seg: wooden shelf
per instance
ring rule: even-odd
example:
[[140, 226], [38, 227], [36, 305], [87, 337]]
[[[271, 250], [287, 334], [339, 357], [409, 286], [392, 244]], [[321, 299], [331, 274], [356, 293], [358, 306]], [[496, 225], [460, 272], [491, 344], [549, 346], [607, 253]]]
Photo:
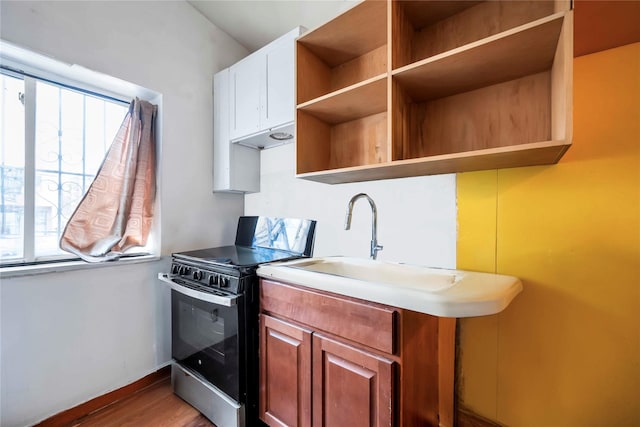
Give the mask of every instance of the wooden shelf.
[[325, 25], [307, 33], [298, 39], [297, 48], [297, 104], [301, 104], [322, 96], [387, 72], [387, 3], [378, 1], [363, 1]]
[[303, 173], [337, 169], [356, 166], [365, 166], [387, 162], [389, 159], [387, 137], [387, 111], [333, 125], [329, 124], [302, 110], [297, 111], [297, 148], [296, 152], [297, 160], [297, 173]]
[[365, 1], [358, 4], [327, 23], [307, 33], [299, 39], [300, 43], [306, 46], [309, 50], [322, 59], [329, 65], [333, 67], [350, 61], [387, 43], [386, 23], [387, 11], [387, 5], [385, 1]]
[[431, 2], [401, 1], [393, 2], [394, 6], [392, 24], [393, 40], [396, 46], [393, 55], [393, 69], [395, 69], [486, 38], [550, 15], [567, 8], [566, 2], [537, 0], [531, 1], [504, 1], [439, 1]]
[[366, 166], [352, 167], [298, 174], [298, 178], [329, 184], [335, 184], [428, 175], [528, 166], [543, 165], [557, 162], [569, 147], [564, 141], [548, 141], [540, 143], [526, 144], [513, 147], [504, 147], [452, 154], [389, 162]]
[[[572, 135], [572, 80], [573, 16], [566, 1], [385, 1], [365, 0], [335, 20], [298, 39], [297, 81], [298, 95], [296, 139], [298, 177], [328, 183], [337, 183], [556, 163], [570, 146]], [[376, 21], [384, 30], [357, 32], [357, 25], [372, 27]]]
[[564, 13], [558, 13], [534, 22], [418, 62], [393, 71], [393, 76], [411, 96], [413, 100], [423, 101], [452, 95], [537, 73], [551, 69], [563, 23]]
[[343, 89], [302, 104], [298, 106], [298, 110], [304, 111], [329, 124], [337, 124], [361, 118], [386, 111], [387, 107], [387, 73], [381, 75], [352, 86]]
[[547, 141], [551, 139], [551, 123], [550, 78], [549, 72], [537, 74], [445, 98], [419, 103], [407, 102], [404, 107], [405, 114], [401, 118], [407, 130], [404, 135], [402, 159], [416, 158], [510, 146], [535, 142]]
[[452, 16], [457, 15], [469, 8], [482, 3], [482, 1], [474, 0], [452, 0], [446, 1], [433, 1], [429, 2], [421, 1], [398, 1], [397, 4], [402, 8], [405, 17], [414, 31], [418, 31], [424, 28], [429, 27]]

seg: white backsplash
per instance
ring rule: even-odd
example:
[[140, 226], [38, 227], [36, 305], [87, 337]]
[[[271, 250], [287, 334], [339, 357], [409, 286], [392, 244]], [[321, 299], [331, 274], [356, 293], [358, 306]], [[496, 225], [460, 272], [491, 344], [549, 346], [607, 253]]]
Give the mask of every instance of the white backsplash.
[[245, 195], [245, 214], [304, 218], [318, 220], [314, 256], [342, 255], [368, 257], [371, 237], [371, 210], [366, 200], [358, 200], [354, 206], [351, 231], [344, 231], [344, 223], [347, 205], [350, 198], [360, 192], [365, 192], [375, 201], [378, 212], [378, 242], [385, 247], [378, 255], [377, 259], [446, 268], [456, 268], [456, 176], [452, 174], [332, 185], [314, 182], [295, 178], [295, 143], [261, 151], [261, 192]]

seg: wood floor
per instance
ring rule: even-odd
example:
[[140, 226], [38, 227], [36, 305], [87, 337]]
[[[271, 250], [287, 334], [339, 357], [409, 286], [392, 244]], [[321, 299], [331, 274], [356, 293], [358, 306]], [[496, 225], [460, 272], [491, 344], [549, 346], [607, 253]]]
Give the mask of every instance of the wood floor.
[[128, 397], [73, 422], [69, 426], [93, 427], [123, 427], [127, 426], [144, 427], [216, 427], [196, 410], [173, 393], [171, 387], [170, 378], [166, 378]]

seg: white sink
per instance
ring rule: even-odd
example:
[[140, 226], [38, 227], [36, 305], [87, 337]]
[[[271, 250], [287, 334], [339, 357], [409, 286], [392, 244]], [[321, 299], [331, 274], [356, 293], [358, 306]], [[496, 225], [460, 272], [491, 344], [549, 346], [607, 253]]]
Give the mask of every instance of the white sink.
[[467, 317], [493, 314], [503, 310], [522, 289], [522, 285], [518, 277], [457, 270], [442, 269], [348, 257], [318, 257], [279, 263], [267, 264], [259, 267], [257, 272], [259, 276], [357, 298], [443, 317]]
[[438, 291], [453, 286], [461, 276], [446, 270], [433, 269], [410, 265], [377, 261], [367, 259], [336, 257], [329, 257], [325, 258], [314, 258], [291, 265], [289, 267], [333, 275], [349, 279], [386, 284], [391, 286], [429, 291]]

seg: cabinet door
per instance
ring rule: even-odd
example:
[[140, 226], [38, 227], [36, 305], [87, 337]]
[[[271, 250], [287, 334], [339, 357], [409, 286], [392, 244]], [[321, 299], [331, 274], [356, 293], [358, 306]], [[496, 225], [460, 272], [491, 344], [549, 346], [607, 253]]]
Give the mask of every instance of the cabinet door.
[[263, 103], [262, 128], [267, 129], [286, 124], [294, 120], [294, 49], [295, 37], [292, 33], [274, 43], [272, 48], [266, 52], [266, 98]]
[[213, 192], [258, 192], [260, 188], [260, 157], [259, 152], [253, 149], [230, 143], [230, 70], [228, 68], [214, 74], [214, 138], [213, 161]]
[[213, 174], [213, 191], [225, 191], [231, 189], [230, 174], [230, 147], [229, 124], [229, 69], [224, 69], [214, 75], [213, 88], [214, 103], [213, 105], [214, 121]]
[[230, 67], [231, 89], [231, 96], [230, 103], [231, 107], [230, 128], [230, 135], [232, 140], [255, 133], [260, 130], [260, 100], [261, 90], [265, 90], [263, 81], [266, 73], [266, 62], [264, 54], [253, 54]]
[[347, 426], [352, 427], [374, 427], [391, 426], [393, 421], [393, 372], [394, 362], [379, 356], [371, 354], [348, 345], [314, 333], [313, 338], [313, 427]]
[[260, 418], [272, 427], [279, 426], [294, 426], [307, 427], [311, 426], [311, 337], [312, 332], [301, 327], [264, 315], [260, 315]]

